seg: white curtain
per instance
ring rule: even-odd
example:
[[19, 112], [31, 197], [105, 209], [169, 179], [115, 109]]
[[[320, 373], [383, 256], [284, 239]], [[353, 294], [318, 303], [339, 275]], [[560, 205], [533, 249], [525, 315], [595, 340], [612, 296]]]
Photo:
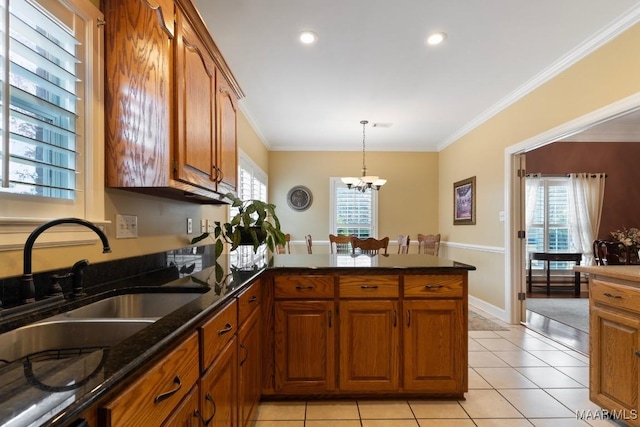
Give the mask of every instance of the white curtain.
[[569, 209], [571, 232], [572, 240], [576, 250], [583, 253], [585, 265], [593, 264], [593, 253], [592, 246], [594, 239], [598, 232], [600, 225], [606, 177], [605, 173], [577, 173], [569, 175]]
[[528, 231], [533, 221], [537, 198], [538, 198], [538, 193], [542, 182], [540, 173], [535, 174], [528, 174], [526, 177], [525, 184], [526, 188], [525, 189], [526, 196], [525, 205], [525, 230]]

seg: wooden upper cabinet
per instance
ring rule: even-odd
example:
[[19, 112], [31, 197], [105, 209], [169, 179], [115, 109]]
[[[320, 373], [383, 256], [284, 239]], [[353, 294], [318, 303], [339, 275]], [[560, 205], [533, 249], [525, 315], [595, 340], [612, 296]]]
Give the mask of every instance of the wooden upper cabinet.
[[104, 2], [105, 24], [105, 67], [106, 71], [105, 94], [106, 140], [106, 185], [112, 187], [151, 187], [167, 185], [170, 169], [170, 145], [172, 137], [172, 56], [173, 32], [167, 26], [167, 20], [173, 21], [173, 7], [169, 3], [161, 8], [151, 6], [146, 0], [109, 0]]
[[178, 34], [176, 40], [176, 86], [177, 135], [174, 168], [175, 178], [215, 191], [217, 187], [216, 183], [217, 171], [215, 166], [216, 128], [215, 94], [216, 90], [216, 70], [215, 65], [204, 44], [186, 16], [178, 9], [176, 15]]
[[105, 17], [106, 121], [106, 185], [180, 200], [203, 203], [223, 203], [220, 195], [237, 189], [237, 103], [242, 93], [191, 0], [103, 0]]
[[237, 187], [237, 171], [238, 167], [237, 152], [237, 98], [230, 85], [222, 74], [218, 70], [217, 83], [217, 100], [219, 133], [218, 136], [218, 147], [216, 161], [218, 189], [221, 193], [225, 193], [229, 191], [235, 191]]

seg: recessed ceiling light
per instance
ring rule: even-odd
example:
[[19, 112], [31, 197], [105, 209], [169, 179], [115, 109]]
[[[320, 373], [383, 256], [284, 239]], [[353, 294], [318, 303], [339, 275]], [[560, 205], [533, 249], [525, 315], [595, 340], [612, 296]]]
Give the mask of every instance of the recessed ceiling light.
[[305, 31], [301, 32], [299, 37], [300, 41], [304, 44], [312, 44], [316, 42], [318, 38], [317, 34], [312, 31]]
[[430, 35], [429, 35], [426, 41], [428, 45], [436, 45], [440, 44], [446, 39], [447, 35], [446, 33], [442, 32], [437, 32]]

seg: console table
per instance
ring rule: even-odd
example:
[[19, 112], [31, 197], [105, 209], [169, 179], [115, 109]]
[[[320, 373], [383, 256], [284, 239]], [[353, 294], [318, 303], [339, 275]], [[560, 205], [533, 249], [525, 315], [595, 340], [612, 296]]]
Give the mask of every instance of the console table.
[[[582, 253], [576, 253], [534, 252], [529, 255], [528, 286], [528, 291], [531, 292], [532, 286], [532, 260], [540, 260], [545, 261], [546, 273], [546, 291], [547, 295], [550, 295], [550, 261], [573, 261], [579, 266], [582, 258]], [[580, 272], [575, 271], [574, 294], [579, 297], [580, 294]]]

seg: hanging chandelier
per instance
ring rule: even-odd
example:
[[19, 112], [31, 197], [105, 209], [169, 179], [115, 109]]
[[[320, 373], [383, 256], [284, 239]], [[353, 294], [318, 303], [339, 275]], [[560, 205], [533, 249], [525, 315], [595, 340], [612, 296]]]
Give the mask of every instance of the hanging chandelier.
[[363, 159], [362, 164], [362, 174], [360, 178], [352, 177], [344, 177], [340, 180], [350, 189], [354, 189], [358, 191], [364, 192], [368, 189], [372, 189], [379, 190], [386, 183], [387, 179], [381, 179], [377, 176], [367, 175], [367, 170], [365, 162], [365, 127], [368, 123], [367, 119], [360, 121], [363, 127], [362, 138], [362, 155]]

